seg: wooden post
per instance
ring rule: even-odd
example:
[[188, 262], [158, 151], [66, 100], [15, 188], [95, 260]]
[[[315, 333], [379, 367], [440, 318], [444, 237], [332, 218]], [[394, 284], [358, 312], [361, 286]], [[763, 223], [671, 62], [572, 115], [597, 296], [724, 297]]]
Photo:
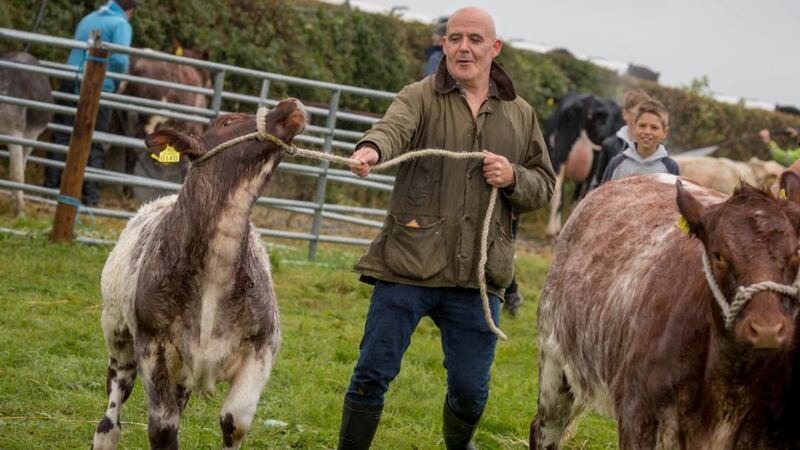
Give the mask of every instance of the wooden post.
[[[65, 166], [61, 176], [60, 195], [80, 200], [85, 170], [99, 106], [99, 101], [107, 66], [108, 51], [101, 48], [100, 36], [96, 33], [93, 45], [88, 51], [87, 59], [85, 63], [79, 98]], [[51, 238], [55, 242], [72, 242], [74, 224], [77, 208], [73, 205], [58, 201]]]

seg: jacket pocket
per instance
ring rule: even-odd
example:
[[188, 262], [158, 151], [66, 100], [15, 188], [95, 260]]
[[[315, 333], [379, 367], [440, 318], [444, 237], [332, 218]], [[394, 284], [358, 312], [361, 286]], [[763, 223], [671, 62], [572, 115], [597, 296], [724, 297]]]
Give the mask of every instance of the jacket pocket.
[[486, 270], [486, 279], [489, 285], [504, 289], [510, 285], [514, 274], [514, 241], [504, 229], [499, 221], [496, 221], [494, 225], [494, 231], [491, 235], [491, 242], [489, 243]]
[[384, 248], [384, 256], [386, 265], [393, 273], [409, 279], [418, 280], [425, 280], [430, 278], [442, 271], [446, 265], [444, 227], [445, 219], [443, 218], [429, 225], [414, 227], [406, 225], [392, 215], [393, 222], [391, 231], [387, 236]]

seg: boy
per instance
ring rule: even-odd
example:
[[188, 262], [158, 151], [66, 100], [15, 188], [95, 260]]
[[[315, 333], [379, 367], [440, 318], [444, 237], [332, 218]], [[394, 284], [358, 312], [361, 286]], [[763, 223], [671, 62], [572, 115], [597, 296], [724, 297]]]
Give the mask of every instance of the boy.
[[590, 184], [590, 189], [593, 189], [599, 185], [610, 161], [616, 156], [626, 149], [632, 146], [633, 137], [632, 132], [634, 127], [633, 122], [639, 107], [643, 102], [651, 99], [649, 95], [644, 91], [640, 89], [633, 89], [625, 93], [623, 100], [623, 107], [622, 116], [626, 125], [619, 129], [616, 134], [603, 140], [602, 145], [602, 149], [598, 155], [597, 168], [593, 171], [594, 175]]
[[634, 119], [634, 126], [632, 135], [634, 139], [633, 146], [626, 149], [611, 160], [603, 176], [601, 184], [609, 180], [616, 180], [634, 175], [658, 173], [668, 173], [679, 176], [679, 169], [677, 163], [669, 157], [665, 146], [660, 143], [668, 136], [668, 113], [663, 104], [655, 100], [648, 100], [640, 105]]

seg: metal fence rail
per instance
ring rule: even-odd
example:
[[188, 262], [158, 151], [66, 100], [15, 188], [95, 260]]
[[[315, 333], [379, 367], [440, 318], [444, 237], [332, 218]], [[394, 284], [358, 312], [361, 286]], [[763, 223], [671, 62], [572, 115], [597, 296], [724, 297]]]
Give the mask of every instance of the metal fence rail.
[[[191, 59], [153, 50], [122, 47], [103, 42], [102, 47], [108, 50], [138, 57], [188, 65], [209, 71], [212, 75], [213, 88], [190, 86], [124, 74], [108, 73], [108, 77], [121, 81], [143, 83], [205, 95], [211, 100], [208, 108], [174, 104], [113, 93], [101, 93], [100, 104], [115, 109], [203, 124], [207, 124], [222, 112], [221, 105], [224, 100], [255, 107], [276, 105], [278, 101], [268, 98], [271, 83], [278, 82], [292, 86], [309, 87], [330, 91], [328, 107], [306, 106], [311, 115], [326, 118], [325, 126], [313, 125], [308, 127], [305, 134], [295, 138], [298, 143], [321, 147], [326, 153], [337, 149], [349, 154], [354, 148], [354, 141], [360, 138], [362, 131], [342, 128], [340, 124], [360, 126], [374, 124], [378, 119], [373, 115], [339, 111], [339, 100], [342, 93], [388, 100], [394, 97], [394, 93], [282, 75], [274, 73], [207, 61]], [[369, 227], [380, 227], [382, 222], [356, 216], [361, 215], [384, 217], [386, 210], [325, 203], [328, 182], [341, 182], [384, 191], [391, 191], [395, 177], [384, 175], [372, 175], [367, 179], [362, 179], [343, 169], [331, 169], [326, 161], [315, 165], [303, 164], [299, 162], [282, 162], [278, 170], [316, 177], [318, 179], [314, 202], [263, 197], [258, 200], [257, 204], [314, 216], [310, 232], [304, 233], [275, 230], [260, 230], [264, 235], [308, 240], [310, 244], [309, 257], [314, 259], [318, 242], [333, 242], [357, 245], [369, 244], [369, 240], [344, 236], [327, 236], [320, 233], [323, 220], [332, 220]], [[126, 185], [153, 188], [174, 192], [180, 188], [179, 184], [87, 167], [86, 178], [108, 184]], [[0, 28], [0, 38], [58, 47], [88, 49], [92, 43], [4, 28]], [[60, 79], [82, 80], [82, 75], [75, 67], [60, 63], [44, 61], [38, 67], [9, 61], [0, 61], [0, 69], [21, 70], [33, 72]], [[258, 96], [224, 90], [225, 77], [232, 74], [261, 80], [261, 91]], [[117, 147], [141, 150], [145, 148], [142, 140], [108, 133], [95, 132], [92, 141]], [[10, 103], [28, 108], [41, 109], [74, 116], [75, 108], [0, 95], [0, 103]], [[15, 136], [0, 135], [0, 143], [22, 145], [62, 153], [67, 151], [66, 147], [44, 142], [31, 141]], [[43, 188], [0, 180], [0, 186], [40, 193]], [[54, 98], [63, 102], [76, 101], [79, 96], [62, 92], [53, 92]], [[63, 168], [62, 162], [32, 157], [29, 162]], [[52, 123], [47, 128], [61, 132], [72, 132], [69, 127]], [[109, 217], [128, 217], [120, 212], [111, 212], [96, 208], [99, 214], [113, 214]], [[8, 152], [0, 152], [0, 157], [8, 157]]]

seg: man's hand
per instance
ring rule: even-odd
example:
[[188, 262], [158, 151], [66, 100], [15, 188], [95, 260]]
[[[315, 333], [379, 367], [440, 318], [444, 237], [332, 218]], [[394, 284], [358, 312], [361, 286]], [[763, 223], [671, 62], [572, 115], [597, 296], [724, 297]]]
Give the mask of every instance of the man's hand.
[[367, 176], [370, 172], [370, 168], [377, 163], [379, 159], [379, 155], [376, 149], [369, 145], [365, 145], [353, 153], [352, 158], [361, 161], [361, 166], [351, 166], [351, 171], [362, 178]]
[[764, 144], [768, 144], [770, 140], [770, 134], [769, 130], [765, 129], [763, 129], [759, 131], [759, 135]]
[[786, 130], [788, 134], [792, 137], [796, 139], [798, 138], [798, 129], [797, 129], [793, 127], [786, 127]]
[[484, 156], [483, 165], [484, 176], [488, 184], [494, 187], [500, 188], [504, 188], [515, 184], [515, 176], [513, 168], [509, 161], [503, 156], [492, 153], [483, 149]]

